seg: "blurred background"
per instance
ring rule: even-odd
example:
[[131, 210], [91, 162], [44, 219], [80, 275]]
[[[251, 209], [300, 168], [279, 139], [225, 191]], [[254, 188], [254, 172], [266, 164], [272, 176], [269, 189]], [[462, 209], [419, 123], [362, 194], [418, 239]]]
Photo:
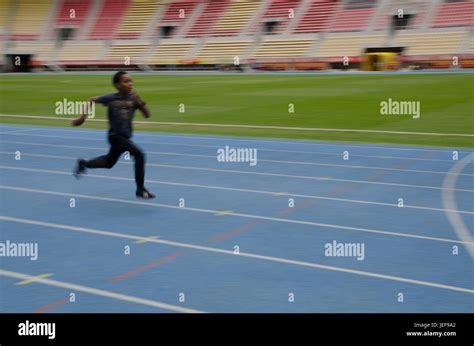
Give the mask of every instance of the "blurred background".
[[194, 69], [225, 70], [310, 70], [343, 69], [381, 70], [407, 68], [412, 69], [474, 68], [474, 46], [473, 42], [474, 2], [446, 0], [287, 0], [244, 1], [240, 0], [162, 0], [0, 0], [0, 33], [2, 52], [1, 63], [3, 71], [56, 70], [94, 70], [115, 69], [124, 65], [131, 70], [185, 70]]

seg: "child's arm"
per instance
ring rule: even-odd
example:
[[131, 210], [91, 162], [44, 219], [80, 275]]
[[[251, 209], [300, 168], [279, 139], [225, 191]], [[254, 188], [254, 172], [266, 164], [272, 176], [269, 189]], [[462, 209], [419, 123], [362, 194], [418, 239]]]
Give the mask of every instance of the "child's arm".
[[[71, 125], [74, 126], [81, 126], [85, 121], [87, 117], [87, 114], [83, 113], [80, 117], [73, 120], [72, 119]], [[95, 96], [88, 99], [88, 108], [92, 102], [96, 102], [98, 100], [99, 96]]]
[[133, 99], [136, 104], [137, 108], [141, 111], [145, 118], [150, 118], [151, 116], [151, 114], [148, 108], [145, 103], [141, 99], [138, 95], [139, 94], [133, 94]]

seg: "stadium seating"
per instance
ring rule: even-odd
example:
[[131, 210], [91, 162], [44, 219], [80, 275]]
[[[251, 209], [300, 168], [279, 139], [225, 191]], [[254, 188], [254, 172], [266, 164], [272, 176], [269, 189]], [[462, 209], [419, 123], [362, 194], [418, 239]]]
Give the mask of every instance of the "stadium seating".
[[93, 27], [89, 36], [90, 39], [109, 39], [113, 38], [114, 34], [128, 7], [130, 0], [104, 0], [103, 5], [97, 16], [95, 23]]
[[384, 12], [380, 14], [378, 19], [376, 19], [376, 23], [374, 27], [375, 30], [385, 30], [390, 28], [391, 21], [394, 16], [399, 16], [399, 10], [403, 10], [403, 15], [409, 15], [410, 18], [407, 24], [407, 29], [415, 29], [420, 28], [426, 18], [427, 13], [430, 9], [431, 5], [430, 1], [424, 1], [422, 2], [410, 0], [400, 0], [395, 2], [390, 2], [388, 7], [384, 8]]
[[101, 60], [102, 57], [101, 54], [104, 48], [104, 41], [78, 41], [72, 40], [65, 42], [60, 50], [56, 60], [59, 64], [64, 63], [84, 64], [91, 61], [96, 61]]
[[8, 15], [11, 7], [10, 6], [10, 0], [0, 0], [0, 33], [4, 33], [6, 30], [6, 28], [8, 20]]
[[70, 25], [79, 26], [83, 23], [90, 8], [92, 1], [88, 0], [65, 0], [60, 3], [60, 7], [55, 23], [56, 26]]
[[146, 29], [150, 23], [152, 19], [155, 14], [159, 9], [160, 3], [155, 0], [133, 0], [127, 11], [121, 24], [119, 28], [116, 37], [122, 39], [126, 39], [139, 38]]
[[51, 1], [47, 0], [22, 0], [17, 3], [12, 25], [11, 30], [10, 38], [14, 39], [25, 40], [37, 39], [41, 34], [47, 22], [48, 16], [50, 13]]
[[208, 35], [215, 25], [219, 20], [230, 3], [230, 1], [226, 0], [216, 0], [207, 2], [203, 12], [196, 21], [186, 36], [189, 37], [197, 37], [204, 36]]
[[150, 45], [145, 43], [142, 44], [135, 41], [122, 41], [121, 39], [120, 43], [116, 43], [111, 46], [105, 59], [106, 61], [114, 64], [118, 64], [126, 66], [131, 65], [142, 64], [144, 60], [144, 56], [150, 47]]
[[474, 1], [464, 1], [462, 2], [455, 2], [443, 3], [439, 5], [438, 10], [432, 26], [436, 27], [463, 26], [474, 25]]
[[33, 54], [33, 60], [37, 63], [46, 63], [50, 60], [54, 47], [54, 42], [50, 41], [16, 41], [7, 49], [7, 53], [14, 54]]
[[293, 39], [281, 39], [269, 38], [264, 40], [253, 55], [253, 58], [258, 59], [275, 59], [292, 58], [305, 57], [309, 52], [310, 47], [316, 42], [312, 39], [301, 39], [297, 40]]
[[214, 29], [211, 36], [229, 36], [238, 34], [247, 24], [251, 18], [255, 13], [261, 2], [259, 1], [237, 0], [233, 0]]
[[[473, 40], [469, 41], [474, 23], [474, 1], [402, 0], [395, 2], [374, 0], [150, 0], [0, 0], [0, 47], [8, 52], [34, 53], [36, 61], [56, 61], [62, 64], [85, 64], [92, 61], [111, 65], [123, 64], [128, 56], [131, 65], [146, 63], [153, 65], [168, 65], [198, 63], [211, 64], [233, 64], [236, 55], [242, 64], [248, 59], [262, 61], [308, 58], [316, 58], [330, 61], [346, 56], [351, 57], [360, 56], [366, 48], [380, 46], [405, 47], [403, 55], [416, 56], [473, 53]], [[393, 35], [382, 29], [388, 29], [390, 20], [396, 13], [398, 7], [402, 7], [408, 13], [414, 16], [405, 30], [396, 30]], [[38, 41], [39, 37], [49, 39], [55, 27], [75, 27], [78, 34], [57, 48], [53, 41]], [[267, 21], [278, 23], [270, 36], [254, 36]], [[177, 27], [168, 38], [152, 36], [159, 26]], [[289, 10], [293, 10], [295, 17], [291, 19]]]
[[[167, 25], [174, 26], [178, 28], [185, 24], [188, 19], [192, 17], [193, 12], [198, 4], [198, 1], [181, 1], [179, 2], [172, 2], [168, 5], [164, 14], [160, 22], [161, 25]], [[176, 34], [177, 30], [173, 31], [170, 36]]]
[[324, 0], [312, 0], [309, 8], [305, 12], [299, 23], [293, 32], [297, 33], [301, 33], [322, 32], [326, 30], [329, 21], [332, 19], [335, 12], [340, 3], [336, 1]]
[[404, 46], [407, 47], [404, 54], [409, 55], [447, 54], [452, 54], [459, 53], [466, 38], [466, 32], [460, 31], [456, 31], [454, 32], [420, 32], [416, 33], [410, 32], [402, 32], [396, 37], [394, 45]]
[[300, 0], [289, 0], [285, 1], [277, 0], [268, 0], [271, 2], [261, 18], [258, 19], [256, 23], [251, 30], [251, 33], [254, 33], [260, 30], [264, 22], [273, 21], [279, 22], [274, 33], [281, 33], [285, 30], [289, 23], [293, 18], [289, 17], [292, 12], [295, 16], [297, 11], [297, 10], [300, 5]]
[[236, 56], [239, 58], [239, 65], [241, 61], [243, 64], [243, 57], [246, 51], [248, 50], [252, 43], [253, 42], [249, 40], [243, 41], [238, 40], [236, 41], [214, 41], [207, 42], [203, 48], [199, 52], [196, 57], [200, 63], [217, 64], [233, 64]]
[[374, 45], [383, 45], [384, 36], [379, 34], [373, 35], [362, 35], [360, 34], [350, 35], [332, 34], [327, 37], [316, 53], [316, 57], [344, 57], [359, 56], [363, 51], [364, 47]]
[[365, 29], [374, 11], [374, 8], [348, 9], [340, 8], [334, 15], [335, 20], [329, 25], [329, 31], [334, 32], [340, 32], [361, 31]]
[[180, 64], [184, 63], [189, 54], [196, 44], [196, 41], [183, 41], [163, 40], [154, 50], [151, 56], [147, 61], [148, 64], [157, 65], [171, 65]]

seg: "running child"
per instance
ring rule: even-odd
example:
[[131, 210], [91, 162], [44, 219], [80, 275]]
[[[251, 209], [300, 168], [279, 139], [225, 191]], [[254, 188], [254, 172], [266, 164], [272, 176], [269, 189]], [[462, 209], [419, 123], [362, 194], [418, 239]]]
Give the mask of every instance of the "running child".
[[[150, 113], [146, 105], [137, 94], [132, 92], [133, 88], [133, 81], [129, 74], [124, 71], [119, 71], [113, 77], [113, 84], [118, 92], [101, 96], [91, 97], [88, 102], [101, 103], [108, 108], [108, 117], [109, 123], [108, 140], [110, 144], [110, 149], [107, 155], [100, 156], [90, 160], [79, 159], [73, 174], [78, 178], [85, 173], [87, 168], [105, 168], [110, 169], [115, 165], [122, 153], [128, 152], [134, 157], [135, 165], [136, 196], [140, 198], [151, 199], [155, 196], [144, 188], [145, 166], [145, 153], [131, 141], [132, 133], [132, 121], [136, 109], [139, 109], [146, 118], [150, 118]], [[79, 126], [83, 124], [87, 117], [83, 113], [80, 117], [72, 121], [72, 126]]]

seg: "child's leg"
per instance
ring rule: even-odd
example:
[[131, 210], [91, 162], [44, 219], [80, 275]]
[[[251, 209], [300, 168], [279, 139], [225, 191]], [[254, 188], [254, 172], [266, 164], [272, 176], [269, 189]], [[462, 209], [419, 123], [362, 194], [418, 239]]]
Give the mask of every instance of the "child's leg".
[[135, 177], [137, 188], [137, 190], [143, 190], [144, 188], [145, 165], [145, 155], [143, 151], [132, 142], [133, 141], [128, 140], [124, 146], [129, 153], [134, 156], [135, 164]]
[[136, 196], [140, 198], [149, 199], [155, 198], [155, 195], [150, 192], [144, 187], [145, 165], [145, 156], [144, 152], [131, 141], [127, 139], [127, 143], [124, 146], [127, 152], [128, 150], [132, 156], [133, 154], [135, 161], [135, 178], [137, 187]]
[[108, 154], [86, 161], [83, 164], [84, 167], [89, 168], [105, 168], [109, 169], [113, 167], [116, 163], [123, 152], [128, 151], [124, 147], [124, 143], [120, 140], [116, 138], [111, 138], [110, 140], [111, 146]]

